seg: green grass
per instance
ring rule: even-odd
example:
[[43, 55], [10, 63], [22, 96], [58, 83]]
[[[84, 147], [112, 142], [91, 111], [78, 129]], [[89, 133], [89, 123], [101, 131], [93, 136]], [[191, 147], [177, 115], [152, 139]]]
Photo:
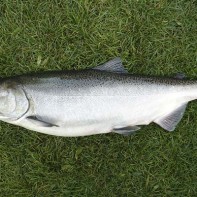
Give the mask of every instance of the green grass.
[[[197, 78], [197, 0], [176, 0], [172, 1], [162, 0], [123, 0], [102, 0], [92, 1], [84, 0], [74, 1], [52, 0], [42, 1], [18, 0], [12, 1], [0, 0], [0, 73], [2, 77], [24, 73], [48, 70], [81, 69], [94, 66], [119, 55], [123, 60], [125, 67], [132, 73], [152, 75], [160, 75], [172, 76], [178, 72], [183, 72], [190, 78]], [[155, 124], [144, 127], [135, 135], [126, 137], [116, 134], [111, 134], [74, 138], [55, 137], [37, 133], [1, 122], [0, 127], [0, 196], [4, 197], [19, 196], [47, 196], [132, 196], [197, 196], [197, 104], [193, 101], [189, 106], [184, 117], [175, 132], [169, 133], [165, 132]]]

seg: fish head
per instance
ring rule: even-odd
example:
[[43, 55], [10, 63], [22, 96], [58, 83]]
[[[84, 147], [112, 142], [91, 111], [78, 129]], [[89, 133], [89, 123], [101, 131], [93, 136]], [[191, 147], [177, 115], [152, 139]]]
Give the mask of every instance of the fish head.
[[19, 118], [28, 108], [28, 100], [24, 92], [21, 88], [16, 85], [10, 85], [10, 83], [8, 82], [4, 82], [0, 84], [0, 119], [8, 118], [15, 119]]
[[12, 112], [12, 110], [13, 112], [16, 106], [15, 97], [15, 96], [13, 92], [10, 88], [7, 88], [5, 83], [3, 83], [2, 85], [1, 83], [0, 90], [0, 114], [3, 115], [1, 116], [6, 115]]

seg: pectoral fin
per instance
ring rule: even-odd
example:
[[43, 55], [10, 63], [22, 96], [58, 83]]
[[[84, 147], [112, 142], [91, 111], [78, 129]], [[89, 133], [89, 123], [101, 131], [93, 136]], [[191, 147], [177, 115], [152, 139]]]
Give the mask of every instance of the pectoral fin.
[[30, 116], [26, 118], [27, 120], [36, 126], [43, 127], [55, 127], [53, 126], [57, 127], [58, 126], [50, 123], [48, 123], [46, 122], [38, 119], [36, 116]]
[[182, 118], [184, 113], [187, 106], [187, 102], [186, 104], [184, 104], [179, 107], [173, 111], [171, 113], [164, 116], [155, 120], [154, 122], [161, 126], [164, 129], [168, 131], [173, 131]]
[[137, 126], [127, 126], [129, 127], [118, 128], [114, 128], [113, 131], [115, 133], [121, 134], [125, 136], [128, 136], [133, 134], [138, 130], [141, 128]]

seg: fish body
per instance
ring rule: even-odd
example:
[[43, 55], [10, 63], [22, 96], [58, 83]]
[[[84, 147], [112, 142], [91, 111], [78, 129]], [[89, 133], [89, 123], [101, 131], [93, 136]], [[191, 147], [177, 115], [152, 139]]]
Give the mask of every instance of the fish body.
[[123, 67], [120, 59], [117, 58], [93, 69], [89, 69], [76, 71], [67, 71], [49, 72], [38, 74], [17, 76], [12, 78], [6, 78], [1, 80], [0, 91], [0, 119], [6, 122], [24, 127], [31, 130], [52, 135], [74, 137], [113, 132], [126, 135], [140, 129], [139, 125], [147, 125], [154, 122], [169, 131], [173, 131], [182, 117], [188, 102], [197, 98], [197, 82], [195, 81], [174, 78], [170, 79], [134, 76], [128, 73]]

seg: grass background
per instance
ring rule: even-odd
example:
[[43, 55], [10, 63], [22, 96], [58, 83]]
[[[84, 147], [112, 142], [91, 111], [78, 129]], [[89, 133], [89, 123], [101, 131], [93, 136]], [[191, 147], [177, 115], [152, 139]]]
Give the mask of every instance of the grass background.
[[[81, 69], [94, 66], [117, 56], [122, 57], [125, 67], [132, 73], [139, 74], [172, 76], [177, 72], [182, 72], [194, 79], [197, 75], [197, 0], [176, 0], [172, 1], [162, 0], [97, 0], [93, 1], [83, 0], [74, 1], [54, 0], [41, 1], [21, 0], [10, 1], [6, 0], [0, 0], [0, 75], [4, 77], [24, 73], [48, 70]], [[0, 196], [48, 196], [175, 196], [197, 196], [197, 105], [194, 101], [189, 106], [184, 117], [175, 132], [169, 133], [165, 132], [156, 125], [152, 124], [143, 128], [136, 135], [125, 137], [115, 134], [111, 134], [74, 138], [55, 137], [37, 133], [1, 122], [0, 127]]]

